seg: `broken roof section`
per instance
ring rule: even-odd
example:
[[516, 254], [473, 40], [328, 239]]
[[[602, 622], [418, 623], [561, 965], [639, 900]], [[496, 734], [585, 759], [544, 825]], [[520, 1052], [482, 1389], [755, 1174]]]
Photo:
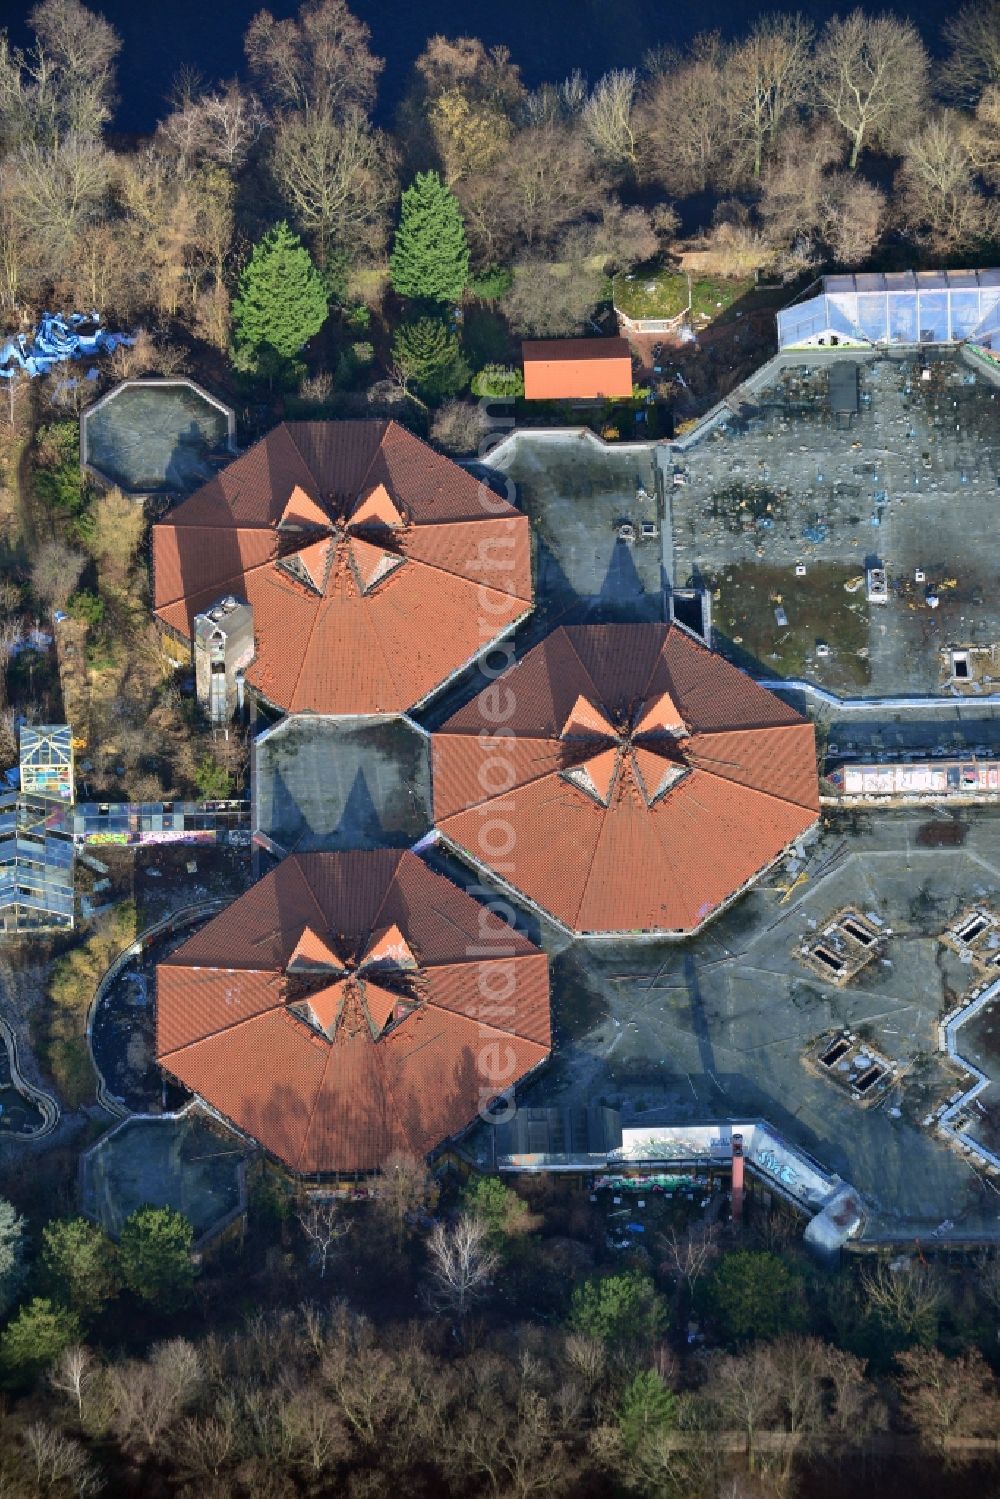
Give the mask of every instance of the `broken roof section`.
[[[793, 710], [675, 624], [560, 627], [477, 699], [449, 719], [432, 739], [435, 821], [446, 840], [571, 930], [586, 935], [636, 933], [678, 936], [691, 934], [818, 820], [818, 789], [813, 728]], [[490, 692], [512, 706], [502, 741], [483, 731], [496, 704]]]
[[177, 634], [191, 640], [194, 616], [231, 593], [253, 607], [256, 656], [245, 677], [264, 699], [285, 710], [345, 715], [397, 713], [417, 705], [522, 618], [532, 607], [529, 520], [468, 473], [392, 421], [283, 423], [174, 510], [153, 532], [155, 612]]
[[548, 961], [542, 952], [410, 852], [381, 851], [292, 855], [157, 967], [157, 1054], [160, 1065], [295, 1172], [306, 1174], [363, 1173], [376, 1170], [394, 1149], [424, 1155], [471, 1123], [489, 1100], [545, 1060], [550, 1048]]
[[827, 345], [907, 345], [972, 341], [992, 349], [994, 339], [1000, 343], [1000, 269], [848, 274], [822, 277], [820, 293], [783, 309], [778, 315], [779, 348]]

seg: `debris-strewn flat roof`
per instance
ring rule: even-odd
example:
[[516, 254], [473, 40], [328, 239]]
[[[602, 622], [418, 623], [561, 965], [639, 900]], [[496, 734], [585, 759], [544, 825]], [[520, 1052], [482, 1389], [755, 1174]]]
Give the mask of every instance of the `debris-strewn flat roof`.
[[529, 521], [455, 464], [391, 421], [282, 423], [153, 528], [155, 611], [160, 620], [190, 640], [194, 616], [230, 594], [253, 606], [256, 656], [246, 680], [272, 703], [289, 710], [352, 714], [400, 712], [418, 703], [531, 607]]
[[486, 1102], [546, 1059], [550, 1046], [548, 959], [536, 947], [410, 852], [378, 851], [292, 855], [157, 967], [157, 1058], [165, 1069], [293, 1170], [304, 1174], [373, 1171], [396, 1149], [423, 1155], [471, 1123]]
[[[818, 788], [813, 727], [788, 706], [675, 625], [646, 624], [559, 628], [477, 699], [450, 718], [433, 738], [434, 819], [447, 839], [577, 933], [691, 932], [818, 820]], [[511, 707], [501, 745], [484, 729], [497, 705], [490, 691]]]
[[628, 398], [632, 393], [632, 365], [628, 341], [621, 337], [524, 341], [522, 345], [526, 399]]

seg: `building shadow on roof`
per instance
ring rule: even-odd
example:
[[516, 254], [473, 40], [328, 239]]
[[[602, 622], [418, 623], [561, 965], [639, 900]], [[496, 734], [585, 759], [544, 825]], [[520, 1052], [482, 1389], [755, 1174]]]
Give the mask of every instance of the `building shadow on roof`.
[[515, 931], [527, 938], [537, 947], [545, 948], [545, 934], [538, 916], [523, 905], [518, 897], [507, 892], [487, 874], [482, 874], [457, 856], [447, 844], [433, 843], [420, 851], [420, 856], [430, 869], [448, 879], [472, 898], [489, 907], [495, 914]]
[[325, 828], [313, 824], [280, 769], [274, 771], [271, 790], [272, 828], [264, 828], [265, 832], [288, 853], [408, 847], [414, 842], [412, 828], [387, 823], [369, 785], [365, 770], [358, 768], [334, 823]]

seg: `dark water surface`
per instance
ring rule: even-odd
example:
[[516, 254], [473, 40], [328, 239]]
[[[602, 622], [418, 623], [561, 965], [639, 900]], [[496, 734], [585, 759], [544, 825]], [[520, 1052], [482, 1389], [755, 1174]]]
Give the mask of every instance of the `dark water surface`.
[[[529, 86], [561, 78], [578, 66], [593, 80], [611, 67], [639, 64], [646, 48], [661, 44], [683, 46], [696, 32], [717, 29], [728, 35], [740, 34], [764, 11], [801, 11], [819, 24], [836, 11], [847, 13], [853, 5], [826, 0], [781, 0], [752, 7], [719, 0], [463, 0], [353, 0], [352, 9], [371, 27], [374, 51], [386, 60], [377, 112], [387, 123], [406, 83], [409, 68], [431, 34], [479, 36], [487, 45], [506, 44]], [[210, 79], [229, 77], [243, 66], [242, 37], [250, 18], [263, 6], [257, 0], [87, 0], [116, 26], [125, 43], [119, 66], [120, 107], [114, 124], [120, 131], [150, 131], [163, 110], [163, 100], [180, 66], [190, 64]], [[912, 19], [921, 29], [930, 49], [938, 48], [942, 23], [958, 7], [949, 0], [924, 0], [916, 7], [872, 2], [872, 11], [891, 9]], [[28, 36], [25, 20], [32, 0], [0, 0], [0, 24], [9, 28], [16, 43], [23, 44]], [[270, 0], [268, 7], [278, 18], [295, 14], [298, 0]]]

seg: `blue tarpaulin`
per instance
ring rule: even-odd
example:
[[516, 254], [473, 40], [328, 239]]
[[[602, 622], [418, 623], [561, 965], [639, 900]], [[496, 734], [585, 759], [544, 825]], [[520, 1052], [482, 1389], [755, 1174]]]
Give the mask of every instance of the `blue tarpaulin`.
[[135, 339], [123, 334], [111, 332], [103, 327], [100, 313], [86, 314], [75, 313], [65, 316], [58, 314], [43, 314], [33, 337], [21, 334], [0, 346], [0, 378], [11, 379], [19, 370], [32, 377], [49, 373], [56, 364], [73, 359], [86, 359], [110, 352], [120, 345], [131, 345]]

